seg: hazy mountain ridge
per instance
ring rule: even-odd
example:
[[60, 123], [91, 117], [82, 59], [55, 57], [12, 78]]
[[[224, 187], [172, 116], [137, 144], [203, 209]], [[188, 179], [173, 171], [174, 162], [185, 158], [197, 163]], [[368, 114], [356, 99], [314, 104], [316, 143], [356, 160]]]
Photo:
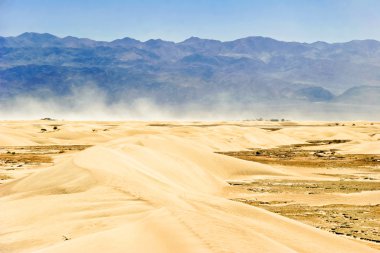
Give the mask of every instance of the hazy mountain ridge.
[[372, 94], [377, 94], [380, 86], [380, 42], [374, 40], [352, 41], [345, 43], [332, 43], [321, 42], [309, 43], [285, 42], [263, 37], [251, 37], [225, 42], [193, 37], [178, 43], [158, 39], [143, 42], [130, 38], [119, 39], [109, 42], [73, 37], [60, 38], [50, 34], [25, 33], [15, 37], [0, 37], [0, 96], [3, 100], [22, 94], [41, 96], [71, 94], [77, 87], [88, 86], [100, 88], [110, 100], [121, 99], [149, 98], [161, 103], [174, 104], [192, 103], [207, 104], [217, 100], [233, 101], [239, 104], [251, 104], [278, 101], [287, 103], [297, 101], [310, 103], [319, 102], [353, 104], [376, 104], [378, 99]]

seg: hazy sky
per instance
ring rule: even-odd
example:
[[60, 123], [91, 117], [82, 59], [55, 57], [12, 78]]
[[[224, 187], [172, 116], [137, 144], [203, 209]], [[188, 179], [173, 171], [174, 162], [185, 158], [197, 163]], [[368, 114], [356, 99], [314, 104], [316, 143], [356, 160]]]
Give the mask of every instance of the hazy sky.
[[108, 41], [118, 38], [130, 37], [142, 40], [153, 38], [159, 38], [167, 40], [181, 41], [191, 36], [224, 40], [231, 40], [248, 36], [266, 36], [282, 40], [293, 41], [311, 42], [321, 40], [331, 42], [339, 42], [357, 39], [375, 39], [380, 40], [380, 0], [0, 0], [0, 36], [12, 36], [27, 32], [46, 32], [61, 36], [70, 35]]

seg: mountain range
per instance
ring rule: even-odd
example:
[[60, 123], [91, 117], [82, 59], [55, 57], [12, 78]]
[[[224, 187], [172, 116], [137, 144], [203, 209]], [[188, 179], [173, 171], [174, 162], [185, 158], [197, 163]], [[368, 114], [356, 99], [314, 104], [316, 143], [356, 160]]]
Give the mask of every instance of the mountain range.
[[187, 104], [196, 104], [200, 106], [221, 105], [242, 108], [250, 108], [257, 104], [302, 105], [327, 104], [333, 106], [347, 105], [353, 107], [367, 105], [374, 110], [380, 110], [380, 42], [375, 40], [356, 40], [344, 43], [334, 43], [318, 42], [310, 43], [286, 42], [264, 37], [250, 37], [224, 42], [218, 40], [204, 39], [193, 37], [177, 43], [158, 39], [152, 39], [144, 42], [127, 37], [108, 42], [70, 36], [62, 38], [46, 33], [24, 33], [15, 37], [0, 37], [0, 101], [6, 101], [21, 95], [37, 97], [63, 97], [71, 95], [81, 88], [98, 89], [106, 98], [108, 104], [118, 100], [131, 101], [141, 98], [149, 99], [160, 105], [173, 106], [181, 106]]

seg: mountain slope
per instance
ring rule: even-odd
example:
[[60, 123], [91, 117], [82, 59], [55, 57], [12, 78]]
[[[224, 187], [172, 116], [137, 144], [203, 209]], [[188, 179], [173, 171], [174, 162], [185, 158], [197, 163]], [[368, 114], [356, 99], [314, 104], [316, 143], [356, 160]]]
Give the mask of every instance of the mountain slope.
[[108, 42], [72, 37], [60, 38], [50, 34], [25, 33], [15, 37], [0, 37], [0, 99], [5, 100], [25, 94], [37, 97], [42, 95], [69, 96], [79, 87], [93, 86], [101, 89], [109, 101], [124, 99], [132, 100], [146, 98], [161, 104], [177, 105], [194, 104], [227, 104], [237, 107], [262, 103], [292, 104], [321, 102], [330, 103], [358, 104], [366, 100], [367, 92], [349, 89], [359, 86], [380, 87], [380, 42], [373, 40], [355, 41], [331, 44], [323, 42], [307, 43], [285, 42], [263, 37], [249, 37], [227, 42], [193, 37], [178, 43], [158, 39], [142, 42], [128, 37]]

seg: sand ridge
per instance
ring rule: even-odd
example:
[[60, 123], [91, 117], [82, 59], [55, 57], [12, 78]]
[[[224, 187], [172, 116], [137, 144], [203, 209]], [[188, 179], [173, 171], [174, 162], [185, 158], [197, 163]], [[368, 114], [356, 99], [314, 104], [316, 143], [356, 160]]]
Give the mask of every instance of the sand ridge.
[[[250, 125], [240, 126], [224, 123], [209, 127], [180, 125], [174, 126], [150, 126], [146, 122], [114, 123], [84, 122], [35, 122], [27, 124], [15, 122], [18, 131], [12, 132], [8, 122], [1, 125], [4, 133], [0, 139], [2, 145], [60, 144], [94, 145], [73, 155], [66, 154], [58, 155], [53, 166], [42, 168], [19, 178], [0, 185], [0, 221], [0, 252], [222, 252], [378, 252], [374, 249], [358, 243], [258, 208], [229, 200], [225, 193], [230, 187], [227, 181], [232, 178], [268, 177], [292, 175], [283, 168], [242, 160], [215, 153], [216, 151], [241, 150], [256, 146], [268, 147], [298, 143], [310, 137], [294, 131], [283, 133], [286, 129], [272, 132]], [[361, 133], [348, 129], [342, 134], [339, 128], [325, 135], [355, 138], [362, 143]], [[313, 129], [312, 137], [326, 138], [323, 130]], [[59, 124], [59, 131], [52, 130], [51, 124]], [[40, 128], [49, 130], [40, 134]], [[13, 133], [17, 138], [11, 138]]]

